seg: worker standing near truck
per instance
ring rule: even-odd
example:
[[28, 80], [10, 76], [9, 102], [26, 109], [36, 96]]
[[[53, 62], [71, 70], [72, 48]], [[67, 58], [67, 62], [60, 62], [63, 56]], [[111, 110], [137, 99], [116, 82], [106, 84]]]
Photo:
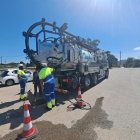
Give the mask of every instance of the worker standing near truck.
[[24, 68], [23, 64], [19, 64], [19, 69], [17, 73], [19, 81], [20, 87], [20, 100], [24, 100], [25, 97], [24, 96], [25, 87], [27, 79], [25, 74], [23, 70], [24, 70]]
[[34, 91], [34, 95], [36, 98], [37, 92], [37, 86], [39, 89], [39, 96], [41, 96], [41, 88], [38, 74], [40, 73], [37, 71], [37, 67], [36, 66], [35, 72], [33, 73], [33, 77]]
[[[54, 78], [52, 74], [53, 71], [55, 71], [55, 69], [48, 67], [50, 66], [48, 63], [47, 67], [41, 69], [41, 67], [37, 67], [37, 70], [39, 70], [39, 76], [41, 88], [44, 93], [46, 97], [47, 103], [47, 107], [50, 111], [54, 105], [55, 107], [55, 93], [54, 95], [55, 82]], [[43, 85], [43, 81], [44, 83], [44, 88]]]

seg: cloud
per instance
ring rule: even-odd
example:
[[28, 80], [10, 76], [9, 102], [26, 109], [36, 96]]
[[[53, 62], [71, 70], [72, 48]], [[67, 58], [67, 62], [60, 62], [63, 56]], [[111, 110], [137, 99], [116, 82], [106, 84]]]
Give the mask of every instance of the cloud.
[[134, 51], [140, 50], [140, 47], [137, 47], [133, 49], [136, 50]]

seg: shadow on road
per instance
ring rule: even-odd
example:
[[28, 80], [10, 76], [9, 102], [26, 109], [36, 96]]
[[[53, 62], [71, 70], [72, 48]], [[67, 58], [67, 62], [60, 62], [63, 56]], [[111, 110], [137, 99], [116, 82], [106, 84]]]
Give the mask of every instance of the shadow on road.
[[[63, 124], [52, 124], [51, 122], [47, 121], [36, 122], [32, 124], [37, 126], [39, 132], [37, 138], [34, 139], [38, 140], [44, 140], [48, 139], [59, 140], [64, 140], [68, 139], [73, 140], [97, 140], [98, 136], [98, 135], [95, 130], [95, 128], [100, 128], [110, 130], [113, 126], [113, 121], [108, 120], [108, 114], [102, 108], [104, 97], [99, 97], [101, 98], [97, 98], [95, 104], [91, 109], [89, 112], [88, 112], [70, 128], [68, 128]], [[19, 129], [21, 130], [16, 130], [8, 134], [2, 138], [0, 139], [3, 140], [12, 139], [19, 140], [20, 136], [18, 135], [17, 135], [23, 128]], [[32, 119], [34, 119], [34, 116], [31, 116]]]
[[[24, 108], [25, 107], [21, 106], [17, 109], [11, 109], [5, 112], [0, 114], [0, 124], [1, 126], [9, 123], [10, 125], [10, 129], [14, 129], [18, 127], [19, 126], [23, 123], [24, 112]], [[49, 111], [46, 108], [46, 104], [41, 105], [39, 106], [35, 106], [35, 107], [30, 105], [29, 103], [28, 106], [31, 118], [32, 121], [37, 119], [43, 115], [45, 113]], [[62, 93], [57, 93], [55, 94], [56, 96], [57, 102], [56, 106], [63, 105], [66, 103], [64, 102], [68, 100], [66, 95]], [[10, 102], [8, 102], [4, 103], [0, 105], [0, 109], [6, 107], [8, 107], [20, 101], [18, 100]], [[77, 91], [73, 92], [71, 92], [71, 94], [69, 96], [70, 99], [76, 98], [77, 96]]]
[[[2, 125], [10, 123], [11, 125], [10, 124], [10, 129], [14, 129], [20, 125], [22, 122], [23, 124], [24, 112], [24, 107], [22, 106], [17, 109], [13, 109], [9, 110], [6, 112], [0, 114], [0, 119], [1, 117], [0, 124], [1, 125]], [[45, 109], [46, 105], [44, 105], [40, 107], [34, 107], [30, 105], [28, 105], [29, 110], [30, 114], [32, 120], [35, 120], [40, 117], [45, 113], [49, 111], [50, 110], [47, 110]]]
[[[2, 125], [10, 123], [11, 125], [10, 124], [10, 129], [14, 129], [18, 127], [21, 123], [23, 123], [24, 108], [25, 107], [21, 106], [17, 109], [12, 109], [7, 111], [0, 114], [0, 125]], [[28, 106], [29, 108], [30, 115], [32, 120], [35, 120], [42, 116], [45, 113], [49, 111], [44, 108], [46, 108], [46, 104], [40, 105], [41, 106], [36, 106], [34, 107], [29, 104]], [[68, 98], [65, 94], [61, 93], [56, 93], [57, 105], [55, 106], [64, 105], [66, 100], [67, 102], [68, 100]], [[70, 90], [69, 96], [68, 94], [70, 100], [73, 99], [77, 98], [78, 92], [78, 90]], [[0, 105], [0, 109], [6, 107], [8, 107], [20, 101], [18, 100], [10, 102], [8, 102], [4, 103]], [[85, 91], [82, 90], [82, 95]], [[100, 80], [100, 84], [102, 81], [104, 80]]]
[[1, 109], [2, 109], [10, 106], [16, 103], [20, 102], [20, 100], [16, 100], [14, 101], [2, 103], [1, 101], [0, 108]]

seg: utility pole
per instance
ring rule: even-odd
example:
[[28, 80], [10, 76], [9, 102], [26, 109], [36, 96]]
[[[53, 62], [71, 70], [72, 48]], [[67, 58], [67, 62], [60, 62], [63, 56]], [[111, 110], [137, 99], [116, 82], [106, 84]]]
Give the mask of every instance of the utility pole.
[[1, 57], [1, 66], [2, 64], [2, 55]]
[[5, 61], [5, 71], [6, 69], [6, 59]]
[[120, 52], [120, 68], [121, 66], [121, 50]]
[[2, 67], [2, 55], [1, 57], [1, 69]]

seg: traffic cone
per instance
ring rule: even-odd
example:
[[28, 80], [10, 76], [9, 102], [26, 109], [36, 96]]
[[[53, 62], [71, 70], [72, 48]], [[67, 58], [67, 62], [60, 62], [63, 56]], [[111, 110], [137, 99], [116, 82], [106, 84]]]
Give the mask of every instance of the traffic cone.
[[79, 86], [78, 92], [78, 96], [76, 105], [80, 107], [83, 107], [84, 105], [83, 101], [81, 100], [82, 98], [81, 92], [81, 88]]
[[30, 139], [36, 137], [38, 133], [38, 131], [35, 125], [33, 128], [30, 115], [27, 104], [25, 104], [24, 107], [24, 125], [22, 133], [21, 132], [21, 137], [24, 138]]

